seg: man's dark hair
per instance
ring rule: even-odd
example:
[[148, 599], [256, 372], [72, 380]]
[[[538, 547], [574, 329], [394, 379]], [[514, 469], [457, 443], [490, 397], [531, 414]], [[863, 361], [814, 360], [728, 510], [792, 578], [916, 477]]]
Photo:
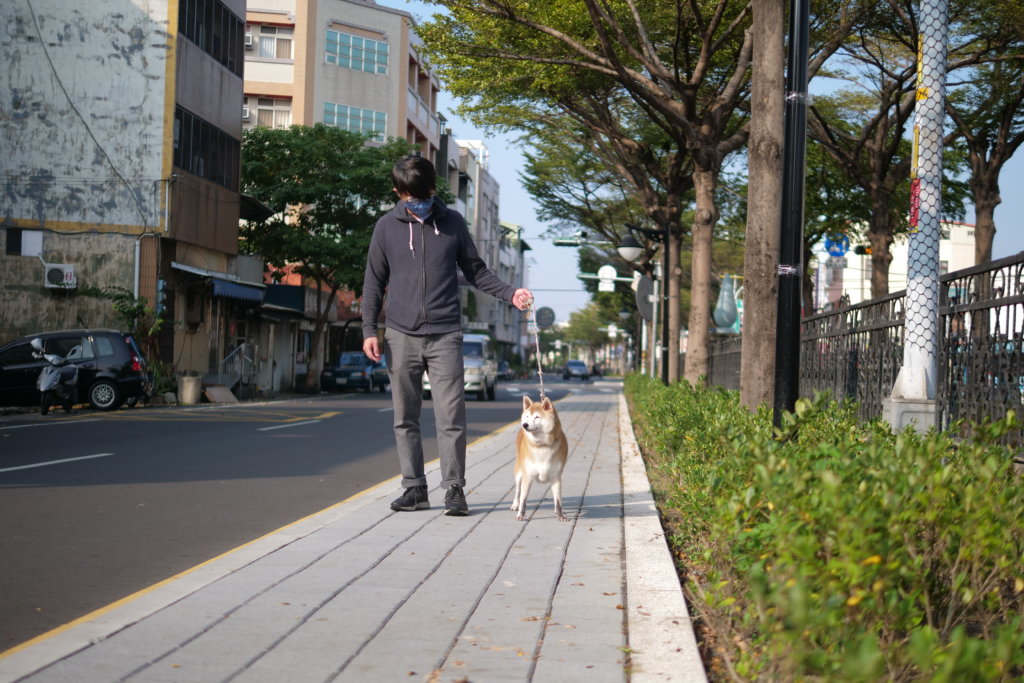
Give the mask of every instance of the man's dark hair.
[[396, 162], [392, 171], [392, 177], [395, 189], [401, 194], [408, 194], [417, 199], [428, 199], [436, 189], [436, 172], [432, 163], [424, 157], [411, 155], [403, 157]]

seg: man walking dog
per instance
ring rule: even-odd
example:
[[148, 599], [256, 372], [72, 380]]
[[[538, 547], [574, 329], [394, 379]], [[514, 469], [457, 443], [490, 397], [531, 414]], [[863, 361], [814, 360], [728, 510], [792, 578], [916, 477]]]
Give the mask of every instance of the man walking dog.
[[458, 295], [458, 269], [475, 288], [526, 310], [533, 298], [530, 291], [503, 283], [480, 258], [463, 217], [436, 197], [436, 170], [428, 160], [415, 155], [401, 158], [392, 169], [393, 187], [399, 199], [397, 206], [377, 221], [371, 240], [364, 278], [362, 304], [363, 353], [376, 362], [382, 356], [376, 328], [382, 302], [386, 320], [384, 347], [392, 391], [396, 443], [404, 493], [390, 504], [394, 511], [408, 511], [429, 508], [420, 425], [422, 402], [422, 375], [429, 371], [433, 399], [446, 515], [463, 516], [469, 513], [465, 497], [466, 420], [460, 302]]

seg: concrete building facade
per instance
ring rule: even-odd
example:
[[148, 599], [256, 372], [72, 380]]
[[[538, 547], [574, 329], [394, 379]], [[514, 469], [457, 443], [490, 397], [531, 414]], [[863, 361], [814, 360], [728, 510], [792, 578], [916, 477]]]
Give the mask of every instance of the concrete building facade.
[[[6, 66], [0, 73], [7, 115], [0, 117], [0, 134], [6, 142], [0, 172], [5, 187], [0, 209], [5, 247], [0, 275], [0, 337], [7, 338], [40, 330], [83, 325], [120, 326], [109, 301], [78, 293], [90, 289], [119, 288], [145, 298], [152, 306], [162, 297], [165, 323], [148, 350], [177, 371], [210, 372], [233, 345], [246, 338], [245, 323], [263, 297], [261, 277], [237, 257], [238, 220], [242, 210], [239, 175], [245, 0], [107, 0], [102, 3], [66, 3], [55, 0], [13, 0], [0, 4], [0, 17], [7, 29], [0, 39], [0, 53]], [[60, 272], [66, 278], [62, 287], [50, 282]]]

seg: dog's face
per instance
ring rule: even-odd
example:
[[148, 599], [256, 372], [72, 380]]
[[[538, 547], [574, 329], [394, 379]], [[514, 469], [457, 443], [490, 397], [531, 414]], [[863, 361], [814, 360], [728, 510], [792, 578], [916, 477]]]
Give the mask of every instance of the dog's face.
[[550, 400], [546, 397], [540, 402], [534, 402], [527, 396], [523, 396], [523, 410], [521, 418], [522, 428], [527, 432], [547, 432], [554, 428], [555, 422], [555, 409]]

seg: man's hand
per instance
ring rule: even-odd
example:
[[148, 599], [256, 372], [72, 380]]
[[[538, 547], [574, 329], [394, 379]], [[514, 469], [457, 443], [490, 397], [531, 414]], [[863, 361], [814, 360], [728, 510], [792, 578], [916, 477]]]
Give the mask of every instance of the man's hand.
[[381, 358], [379, 346], [379, 341], [377, 337], [371, 337], [365, 339], [363, 343], [363, 350], [365, 355], [375, 362], [378, 362]]
[[524, 310], [532, 304], [533, 300], [533, 296], [529, 289], [521, 288], [515, 290], [511, 303], [520, 310]]

